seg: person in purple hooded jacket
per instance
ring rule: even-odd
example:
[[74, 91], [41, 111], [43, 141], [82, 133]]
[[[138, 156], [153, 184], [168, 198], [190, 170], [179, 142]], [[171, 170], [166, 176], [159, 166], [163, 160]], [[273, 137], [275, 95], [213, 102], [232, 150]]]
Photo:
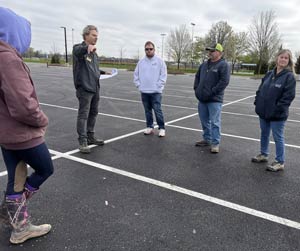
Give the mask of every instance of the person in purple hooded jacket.
[[[44, 140], [44, 136], [48, 123], [48, 119], [41, 109], [37, 97], [28, 67], [24, 64], [21, 56], [29, 47], [31, 40], [31, 26], [29, 21], [6, 8], [0, 7], [0, 122], [0, 144], [8, 175], [8, 181], [3, 204], [1, 210], [7, 212], [7, 218], [12, 228], [10, 242], [14, 244], [22, 243], [28, 239], [41, 236], [47, 234], [51, 229], [51, 225], [47, 224], [36, 226], [30, 223], [27, 207], [27, 201], [33, 194], [37, 192], [42, 183], [53, 173], [53, 166], [50, 154]], [[27, 164], [35, 171], [29, 176], [27, 176]], [[5, 216], [2, 214], [0, 219], [5, 220]]]

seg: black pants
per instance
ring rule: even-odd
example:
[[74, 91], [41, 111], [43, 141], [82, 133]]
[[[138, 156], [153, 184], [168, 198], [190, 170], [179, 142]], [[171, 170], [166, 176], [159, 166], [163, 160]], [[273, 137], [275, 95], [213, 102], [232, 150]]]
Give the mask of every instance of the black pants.
[[12, 195], [22, 193], [23, 191], [15, 192], [14, 188], [17, 177], [16, 176], [17, 167], [20, 162], [23, 161], [34, 169], [34, 172], [27, 178], [26, 182], [32, 187], [38, 189], [43, 182], [53, 173], [53, 165], [50, 153], [45, 143], [44, 143], [32, 148], [21, 150], [8, 150], [2, 147], [1, 149], [2, 151], [4, 161], [7, 169], [8, 175], [8, 181], [7, 186], [6, 195]]
[[78, 139], [80, 144], [87, 141], [87, 134], [90, 133], [94, 133], [94, 129], [96, 121], [96, 118], [98, 114], [98, 106], [100, 98], [99, 93], [99, 89], [98, 87], [96, 93], [88, 92], [80, 88], [79, 87], [76, 91], [76, 95], [79, 101], [79, 105], [77, 121], [77, 127]]

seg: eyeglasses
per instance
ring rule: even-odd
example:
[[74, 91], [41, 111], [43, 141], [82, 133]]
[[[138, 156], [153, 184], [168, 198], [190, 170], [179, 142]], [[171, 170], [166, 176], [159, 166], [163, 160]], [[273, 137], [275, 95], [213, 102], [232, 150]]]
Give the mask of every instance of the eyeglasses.
[[145, 48], [145, 51], [151, 51], [155, 48]]

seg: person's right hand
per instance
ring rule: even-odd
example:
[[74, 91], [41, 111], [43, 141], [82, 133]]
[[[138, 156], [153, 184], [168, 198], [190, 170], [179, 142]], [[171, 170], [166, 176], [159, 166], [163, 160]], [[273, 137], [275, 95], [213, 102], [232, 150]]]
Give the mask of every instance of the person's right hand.
[[92, 53], [90, 52], [95, 52], [97, 48], [96, 47], [95, 45], [88, 45], [88, 54]]

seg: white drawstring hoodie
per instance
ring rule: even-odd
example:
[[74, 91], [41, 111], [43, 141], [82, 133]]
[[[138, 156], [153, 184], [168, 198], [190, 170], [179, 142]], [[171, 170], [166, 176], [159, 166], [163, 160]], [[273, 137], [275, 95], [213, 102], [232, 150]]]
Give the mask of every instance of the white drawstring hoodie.
[[143, 93], [162, 93], [165, 84], [167, 79], [167, 68], [165, 62], [160, 58], [155, 55], [151, 58], [149, 58], [146, 56], [138, 62], [134, 72], [134, 82], [137, 88], [139, 88], [139, 91]]

